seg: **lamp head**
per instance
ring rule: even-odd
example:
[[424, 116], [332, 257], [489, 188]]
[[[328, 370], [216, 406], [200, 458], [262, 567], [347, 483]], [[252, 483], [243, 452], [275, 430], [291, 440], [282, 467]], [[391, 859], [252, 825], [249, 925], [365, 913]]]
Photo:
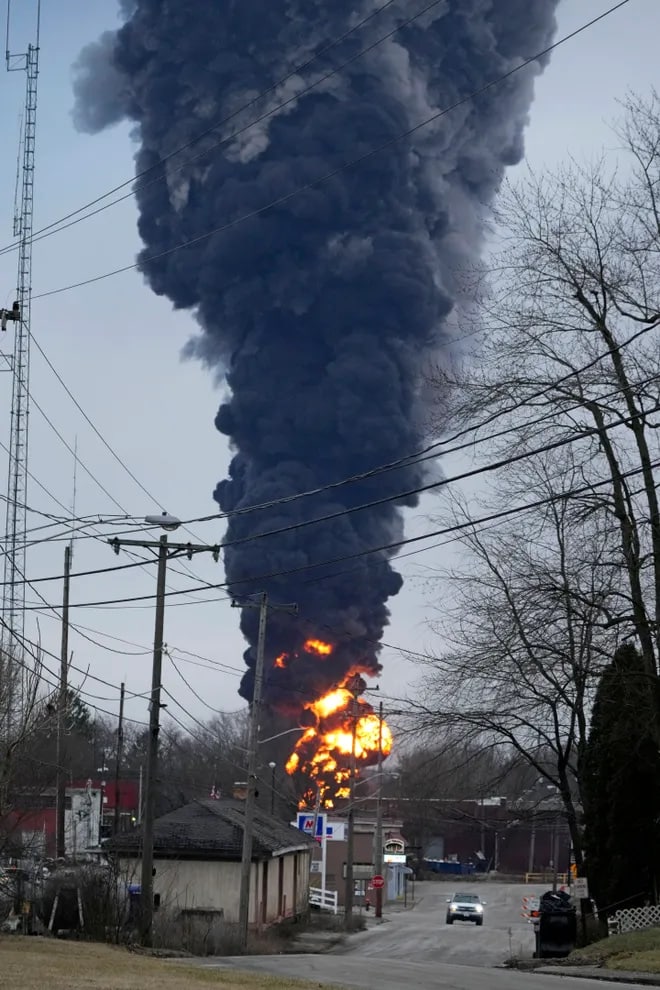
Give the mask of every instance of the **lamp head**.
[[147, 515], [145, 518], [145, 522], [150, 525], [156, 525], [167, 531], [173, 531], [177, 529], [181, 526], [181, 521], [175, 517], [164, 511], [161, 515]]

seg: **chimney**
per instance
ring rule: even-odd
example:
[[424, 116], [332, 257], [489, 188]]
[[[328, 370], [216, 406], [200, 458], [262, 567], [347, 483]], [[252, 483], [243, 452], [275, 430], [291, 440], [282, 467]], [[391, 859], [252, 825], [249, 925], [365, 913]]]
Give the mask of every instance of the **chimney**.
[[247, 797], [247, 792], [248, 786], [247, 782], [234, 782], [233, 787], [233, 799], [240, 801], [245, 801]]

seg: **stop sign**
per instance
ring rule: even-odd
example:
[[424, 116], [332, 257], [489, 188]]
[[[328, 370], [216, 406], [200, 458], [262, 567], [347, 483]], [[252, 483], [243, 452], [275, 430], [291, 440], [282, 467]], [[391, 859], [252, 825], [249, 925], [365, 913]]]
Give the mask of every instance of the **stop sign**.
[[382, 875], [375, 875], [372, 880], [372, 885], [374, 889], [382, 889], [384, 886], [384, 879]]

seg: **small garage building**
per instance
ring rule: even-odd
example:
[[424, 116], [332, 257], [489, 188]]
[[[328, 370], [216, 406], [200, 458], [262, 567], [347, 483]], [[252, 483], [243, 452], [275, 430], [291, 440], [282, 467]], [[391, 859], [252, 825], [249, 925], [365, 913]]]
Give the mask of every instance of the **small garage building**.
[[[241, 861], [245, 815], [244, 801], [233, 799], [196, 800], [155, 820], [154, 831], [154, 896], [156, 910], [165, 909], [181, 914], [201, 914], [220, 917], [229, 924], [238, 922]], [[302, 915], [308, 909], [311, 853], [315, 843], [299, 830], [257, 809], [255, 814], [251, 876], [250, 923], [255, 927]], [[141, 835], [139, 831], [117, 835], [108, 846], [118, 861], [122, 877], [131, 885], [139, 882], [141, 867], [140, 855]]]

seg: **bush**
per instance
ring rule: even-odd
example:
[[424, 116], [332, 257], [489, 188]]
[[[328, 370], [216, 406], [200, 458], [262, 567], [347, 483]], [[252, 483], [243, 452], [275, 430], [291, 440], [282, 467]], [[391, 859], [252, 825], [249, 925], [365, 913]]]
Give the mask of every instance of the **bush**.
[[[184, 912], [164, 908], [154, 914], [153, 945], [156, 952], [166, 950], [198, 956], [233, 956], [242, 954], [238, 925], [226, 922], [219, 913], [207, 912]], [[262, 932], [249, 933], [247, 955], [280, 954], [294, 934], [291, 925], [272, 927]]]

